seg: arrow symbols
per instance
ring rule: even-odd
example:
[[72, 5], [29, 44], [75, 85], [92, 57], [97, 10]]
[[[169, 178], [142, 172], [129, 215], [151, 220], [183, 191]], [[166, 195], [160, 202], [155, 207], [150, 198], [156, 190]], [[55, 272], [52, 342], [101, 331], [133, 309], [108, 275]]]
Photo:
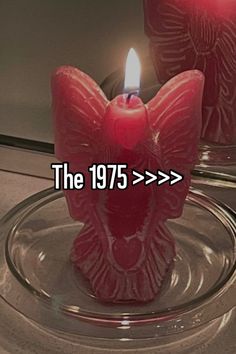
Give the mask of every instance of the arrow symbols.
[[138, 178], [132, 181], [132, 185], [135, 185], [141, 182], [145, 179], [145, 176], [134, 170], [132, 170], [132, 174], [136, 177]]
[[160, 170], [157, 171], [157, 174], [153, 174], [153, 173], [147, 170], [145, 170], [144, 174], [141, 173], [134, 170], [132, 170], [133, 177], [138, 177], [131, 182], [133, 186], [144, 181], [145, 186], [149, 185], [154, 182], [157, 181], [157, 185], [160, 186], [169, 181], [169, 185], [172, 186], [180, 182], [184, 179], [184, 176], [176, 172], [177, 171], [170, 170], [169, 175], [164, 172]]
[[158, 180], [158, 184], [159, 186], [165, 183], [170, 180], [170, 176], [165, 173], [161, 171], [158, 171], [158, 176], [160, 176], [163, 178]]
[[157, 176], [152, 173], [151, 172], [146, 170], [145, 172], [146, 176], [147, 176], [151, 177], [149, 179], [145, 181], [145, 185], [148, 185], [152, 183], [157, 180]]
[[170, 175], [174, 177], [176, 177], [170, 181], [170, 184], [171, 186], [183, 180], [184, 178], [184, 176], [176, 172], [177, 171], [170, 170]]

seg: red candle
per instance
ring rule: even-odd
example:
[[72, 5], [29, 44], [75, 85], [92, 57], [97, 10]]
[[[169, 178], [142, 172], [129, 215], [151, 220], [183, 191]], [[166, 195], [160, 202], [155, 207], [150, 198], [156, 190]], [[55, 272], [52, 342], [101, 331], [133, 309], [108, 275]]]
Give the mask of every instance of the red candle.
[[[124, 85], [126, 91], [130, 91], [128, 95], [121, 95], [117, 97], [108, 105], [104, 119], [104, 133], [106, 134], [110, 144], [118, 144], [127, 149], [132, 149], [136, 146], [138, 142], [144, 140], [148, 126], [148, 120], [147, 111], [145, 106], [140, 98], [136, 96], [140, 87], [141, 65], [134, 49], [130, 49], [126, 64], [125, 81]], [[130, 134], [131, 130], [133, 134]]]
[[[64, 190], [71, 216], [84, 223], [84, 227], [74, 242], [72, 249], [72, 260], [76, 268], [88, 278], [94, 292], [99, 299], [112, 302], [127, 301], [150, 301], [159, 293], [164, 278], [172, 263], [175, 255], [175, 243], [173, 237], [165, 225], [166, 219], [180, 217], [190, 182], [190, 170], [193, 166], [197, 156], [197, 148], [201, 127], [201, 105], [204, 77], [199, 71], [189, 71], [181, 74], [168, 82], [148, 104], [144, 105], [140, 99], [134, 95], [125, 94], [117, 97], [110, 103], [99, 87], [91, 78], [76, 68], [68, 67], [61, 67], [54, 74], [52, 80], [52, 88], [55, 131], [55, 150], [58, 160], [70, 162], [70, 170], [83, 172], [86, 179], [86, 184], [84, 190]], [[127, 164], [127, 176], [132, 180], [132, 169], [142, 172], [146, 170], [155, 172], [159, 169], [167, 173], [172, 169], [184, 174], [184, 181], [173, 186], [165, 184], [159, 187], [153, 183], [146, 187], [143, 182], [122, 190], [117, 188], [102, 190], [91, 190], [89, 168], [93, 164], [110, 164]], [[127, 84], [126, 90], [137, 91], [136, 83], [133, 81]]]
[[183, 71], [191, 69], [198, 69], [204, 72], [206, 80], [203, 102], [203, 113], [202, 138], [209, 142], [224, 144], [236, 144], [236, 138], [236, 51], [235, 47], [236, 35], [236, 1], [231, 0], [144, 0], [145, 20], [146, 32], [150, 39], [151, 52], [158, 79], [162, 84], [175, 75]]
[[[139, 141], [144, 139], [147, 132], [148, 122], [147, 111], [145, 106], [140, 98], [132, 95], [129, 99], [126, 95], [120, 95], [110, 103], [107, 109], [104, 119], [104, 129], [111, 144], [118, 144], [122, 146], [127, 149], [131, 149], [135, 147]], [[129, 132], [132, 131], [132, 134]]]

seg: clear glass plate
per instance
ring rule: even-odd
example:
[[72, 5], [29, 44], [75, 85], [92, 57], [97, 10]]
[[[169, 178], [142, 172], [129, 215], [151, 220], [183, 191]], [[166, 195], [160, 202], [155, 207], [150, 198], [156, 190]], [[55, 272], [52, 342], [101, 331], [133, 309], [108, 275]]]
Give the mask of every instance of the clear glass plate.
[[200, 343], [198, 334], [202, 333], [201, 340], [207, 340], [222, 327], [222, 321], [226, 323], [225, 317], [236, 306], [236, 223], [235, 214], [232, 210], [197, 191], [191, 190], [186, 201], [182, 218], [168, 221], [168, 225], [176, 239], [177, 245], [177, 254], [174, 265], [165, 282], [160, 294], [154, 301], [147, 304], [104, 304], [95, 298], [88, 284], [72, 266], [69, 255], [72, 243], [81, 228], [82, 224], [71, 219], [68, 212], [66, 202], [62, 193], [50, 189], [32, 196], [14, 208], [1, 222], [0, 255], [0, 294], [9, 305], [42, 328], [68, 341], [84, 343], [89, 339], [91, 344], [113, 348], [121, 345], [125, 348], [155, 346], [164, 349], [172, 345], [181, 347], [185, 343], [189, 348]]

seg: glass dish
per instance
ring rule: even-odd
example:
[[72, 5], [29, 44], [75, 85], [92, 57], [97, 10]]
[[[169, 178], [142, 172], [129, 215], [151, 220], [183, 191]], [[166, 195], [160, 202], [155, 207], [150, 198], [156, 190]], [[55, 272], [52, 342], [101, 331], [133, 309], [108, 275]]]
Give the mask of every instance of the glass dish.
[[[177, 254], [172, 271], [167, 278], [160, 294], [154, 301], [147, 304], [104, 304], [94, 297], [87, 282], [73, 268], [69, 258], [72, 243], [82, 225], [70, 218], [63, 193], [49, 189], [30, 197], [10, 211], [1, 222], [0, 255], [0, 296], [16, 311], [35, 323], [39, 328], [43, 328], [54, 335], [72, 342], [77, 342], [102, 347], [119, 347], [127, 348], [158, 347], [162, 353], [171, 348], [181, 353], [183, 348], [193, 348], [210, 339], [225, 327], [229, 314], [236, 304], [236, 223], [235, 214], [232, 210], [197, 191], [191, 190], [186, 201], [183, 215], [179, 219], [168, 221], [168, 225], [175, 236], [177, 244]], [[201, 341], [198, 337], [201, 332]]]

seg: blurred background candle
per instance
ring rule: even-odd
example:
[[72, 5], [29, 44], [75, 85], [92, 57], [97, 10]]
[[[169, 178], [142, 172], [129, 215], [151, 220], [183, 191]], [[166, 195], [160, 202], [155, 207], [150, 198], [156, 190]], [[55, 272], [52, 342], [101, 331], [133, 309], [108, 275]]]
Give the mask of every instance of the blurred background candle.
[[204, 72], [206, 80], [203, 102], [203, 115], [202, 138], [207, 142], [231, 145], [236, 143], [236, 37], [236, 1], [228, 0], [144, 0], [145, 22], [146, 32], [150, 39], [151, 54], [158, 79], [162, 84], [175, 75], [185, 70], [192, 69], [198, 69]]

